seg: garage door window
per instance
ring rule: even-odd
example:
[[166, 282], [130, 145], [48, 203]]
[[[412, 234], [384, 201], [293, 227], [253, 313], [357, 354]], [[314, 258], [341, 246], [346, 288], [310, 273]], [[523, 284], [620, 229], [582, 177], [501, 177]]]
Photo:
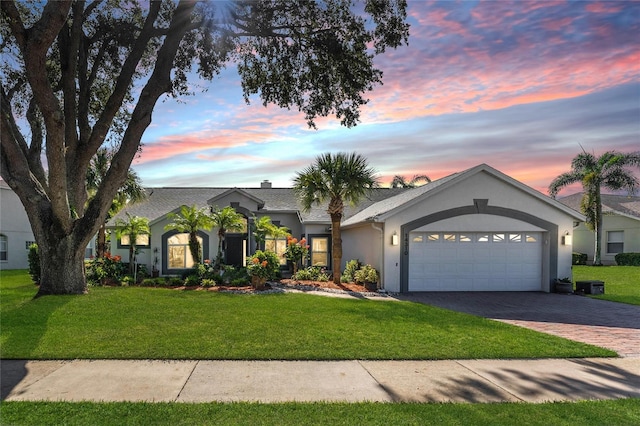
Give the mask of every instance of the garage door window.
[[492, 234], [492, 241], [495, 242], [504, 242], [506, 241], [504, 233], [494, 233], [496, 234]]
[[489, 242], [490, 240], [490, 234], [478, 234], [477, 237], [477, 242]]
[[432, 242], [436, 242], [440, 240], [440, 234], [428, 234], [427, 239], [427, 241]]
[[538, 241], [538, 240], [537, 236], [529, 234], [526, 234], [525, 238], [525, 242], [528, 243], [534, 243]]

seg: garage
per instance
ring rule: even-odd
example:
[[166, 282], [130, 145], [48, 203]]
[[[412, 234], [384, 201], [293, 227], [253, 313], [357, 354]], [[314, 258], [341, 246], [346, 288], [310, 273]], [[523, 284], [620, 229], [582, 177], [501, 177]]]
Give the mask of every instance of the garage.
[[520, 232], [507, 231], [501, 232], [410, 232], [409, 241], [408, 291], [540, 291], [542, 282], [542, 233], [526, 231]]

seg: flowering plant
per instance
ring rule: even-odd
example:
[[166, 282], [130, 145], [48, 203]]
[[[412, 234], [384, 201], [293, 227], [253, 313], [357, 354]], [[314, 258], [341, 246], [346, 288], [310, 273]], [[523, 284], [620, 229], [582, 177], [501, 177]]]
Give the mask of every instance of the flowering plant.
[[290, 261], [293, 265], [293, 273], [296, 274], [298, 269], [298, 265], [308, 258], [309, 254], [309, 250], [310, 246], [307, 243], [305, 238], [300, 239], [299, 241], [291, 236], [287, 236], [287, 246], [286, 250], [284, 254], [285, 258]]
[[279, 261], [277, 255], [270, 251], [263, 251], [259, 250], [247, 260], [247, 270], [252, 277], [258, 277], [266, 279], [271, 279], [275, 278], [279, 269]]

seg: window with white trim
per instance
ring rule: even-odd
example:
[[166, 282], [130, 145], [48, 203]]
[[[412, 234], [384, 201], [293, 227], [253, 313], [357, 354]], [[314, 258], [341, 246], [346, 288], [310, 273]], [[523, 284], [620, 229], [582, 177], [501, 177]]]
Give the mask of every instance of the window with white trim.
[[624, 231], [607, 231], [607, 253], [611, 254], [615, 254], [624, 252]]
[[[185, 269], [193, 267], [194, 263], [189, 247], [189, 233], [182, 233], [180, 234], [175, 234], [167, 239], [168, 269]], [[197, 238], [200, 244], [201, 254], [202, 257], [202, 237], [198, 236]]]
[[287, 261], [285, 257], [285, 253], [287, 245], [287, 238], [275, 238], [269, 235], [267, 235], [265, 239], [265, 250], [273, 252], [278, 256], [280, 265], [286, 265]]

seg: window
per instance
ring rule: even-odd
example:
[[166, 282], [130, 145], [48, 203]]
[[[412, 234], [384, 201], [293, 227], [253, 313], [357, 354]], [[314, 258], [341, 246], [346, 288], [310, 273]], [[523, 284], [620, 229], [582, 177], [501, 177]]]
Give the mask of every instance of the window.
[[311, 265], [314, 266], [325, 266], [325, 267], [329, 265], [329, 237], [311, 237]]
[[509, 234], [509, 242], [514, 243], [520, 243], [522, 240], [522, 235], [520, 234]]
[[274, 238], [268, 235], [265, 240], [265, 249], [273, 252], [277, 254], [279, 259], [280, 265], [286, 265], [287, 261], [284, 255], [286, 250], [286, 246], [287, 240], [286, 238]]
[[444, 241], [449, 242], [455, 242], [456, 240], [456, 234], [444, 234], [443, 237]]
[[529, 234], [526, 234], [525, 241], [527, 243], [533, 243], [538, 241], [537, 236]]
[[424, 240], [424, 236], [420, 234], [421, 235], [415, 235], [412, 237], [412, 241], [415, 243], [422, 243]]
[[[136, 238], [136, 246], [139, 247], [149, 247], [150, 245], [150, 239], [148, 234], [143, 234], [145, 235], [138, 235]], [[120, 247], [129, 246], [130, 244], [130, 240], [129, 235], [122, 235], [120, 239], [119, 244]]]
[[497, 233], [492, 235], [492, 241], [495, 242], [505, 242], [505, 234], [503, 233]]
[[0, 235], [0, 261], [7, 261], [8, 259], [8, 240], [6, 236], [1, 234]]
[[622, 253], [624, 250], [624, 231], [608, 231], [607, 234], [607, 253], [613, 254]]
[[477, 237], [477, 242], [489, 242], [490, 240], [490, 234], [478, 234]]
[[472, 235], [466, 234], [460, 234], [459, 237], [459, 242], [473, 242]]
[[428, 234], [427, 239], [428, 242], [436, 242], [440, 240], [440, 234], [435, 233], [433, 234]]
[[[173, 269], [185, 269], [193, 267], [194, 262], [189, 249], [189, 234], [185, 233], [175, 234], [167, 239], [168, 268]], [[202, 249], [202, 238], [198, 236], [198, 240]]]

